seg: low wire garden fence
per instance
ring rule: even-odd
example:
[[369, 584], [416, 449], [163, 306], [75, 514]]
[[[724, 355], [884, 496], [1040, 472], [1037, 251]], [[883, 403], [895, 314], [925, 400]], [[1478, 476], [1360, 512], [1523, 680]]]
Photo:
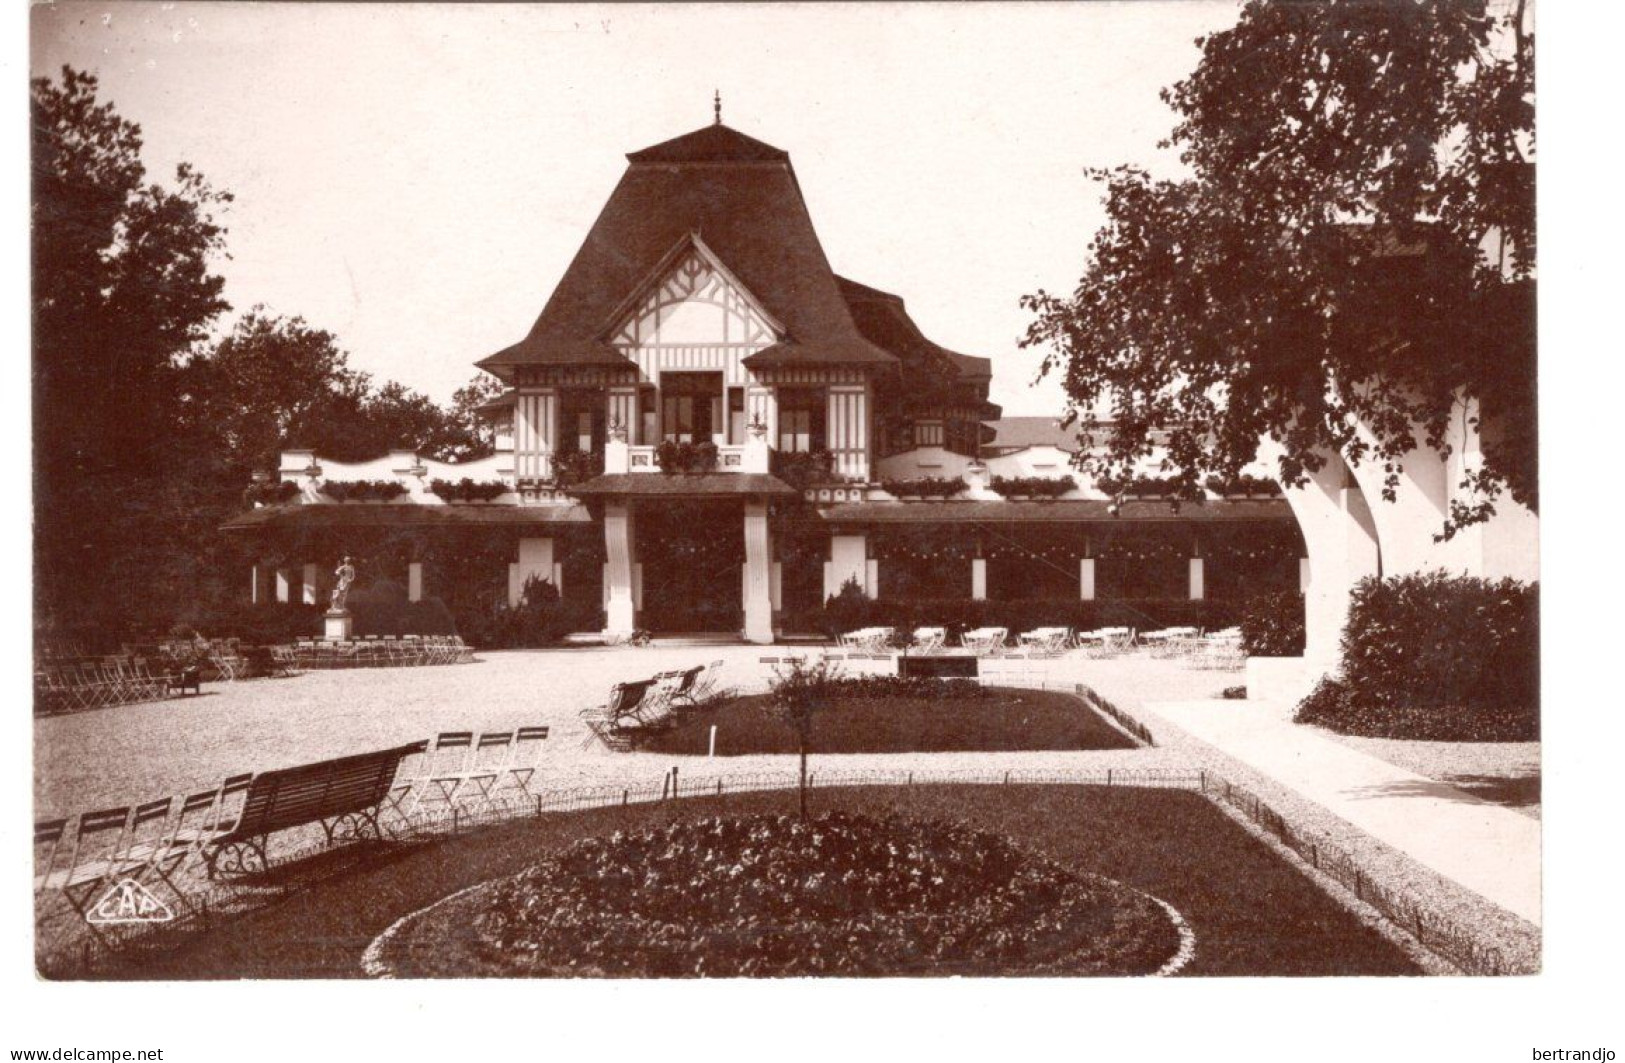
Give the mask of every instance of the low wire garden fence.
[[[1377, 883], [1352, 855], [1319, 836], [1296, 827], [1258, 795], [1210, 771], [1166, 769], [995, 770], [955, 769], [813, 770], [808, 777], [809, 788], [956, 786], [1084, 786], [1169, 788], [1197, 792], [1252, 823], [1436, 955], [1469, 975], [1512, 974], [1500, 950], [1487, 945], [1466, 927], [1430, 909], [1420, 899]], [[689, 775], [674, 765], [657, 781], [541, 790], [473, 806], [453, 804], [429, 809], [392, 809], [379, 822], [385, 839], [420, 844], [517, 821], [599, 809], [680, 802], [702, 808], [703, 799], [743, 793], [793, 790], [800, 784], [796, 771]], [[41, 948], [40, 969], [50, 977], [86, 977], [106, 969], [138, 963], [140, 956], [172, 947], [190, 933], [206, 929], [217, 920], [266, 906], [323, 880], [343, 875], [358, 866], [359, 857], [305, 873], [222, 883], [200, 878], [178, 898], [181, 910], [173, 921], [122, 928], [119, 936], [106, 940], [85, 935], [54, 949]], [[322, 862], [310, 859], [330, 850], [317, 835], [293, 839], [279, 849], [273, 870]]]

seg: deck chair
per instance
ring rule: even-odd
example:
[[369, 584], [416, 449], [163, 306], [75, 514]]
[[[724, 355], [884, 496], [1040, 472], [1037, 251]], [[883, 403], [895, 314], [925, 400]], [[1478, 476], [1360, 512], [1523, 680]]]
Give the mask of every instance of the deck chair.
[[680, 704], [689, 707], [697, 707], [696, 693], [701, 676], [708, 666], [703, 665], [673, 673], [675, 680], [667, 695], [667, 704], [674, 708]]
[[918, 627], [912, 632], [911, 641], [911, 651], [919, 653], [928, 654], [940, 651], [946, 642], [947, 634], [945, 627]]
[[999, 627], [986, 627], [965, 632], [961, 637], [961, 645], [977, 656], [982, 656], [996, 654], [1003, 646], [1008, 636], [1008, 629]]
[[589, 747], [595, 738], [611, 745], [614, 732], [625, 729], [628, 720], [640, 722], [636, 714], [655, 682], [655, 678], [619, 683], [612, 686], [607, 700], [603, 706], [590, 706], [579, 713], [587, 722], [591, 734], [581, 743], [583, 748]]
[[721, 671], [725, 662], [721, 660], [715, 660], [708, 665], [697, 679], [692, 696], [695, 704], [701, 704], [709, 700], [718, 693], [718, 683]]

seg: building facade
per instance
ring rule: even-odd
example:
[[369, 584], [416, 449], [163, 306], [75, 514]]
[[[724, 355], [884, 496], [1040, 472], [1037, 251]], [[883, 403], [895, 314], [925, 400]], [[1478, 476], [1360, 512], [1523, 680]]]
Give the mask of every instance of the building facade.
[[526, 337], [477, 363], [508, 388], [482, 411], [498, 433], [494, 456], [456, 466], [398, 451], [370, 463], [339, 465], [308, 451], [288, 451], [260, 504], [227, 524], [256, 555], [249, 591], [256, 601], [320, 602], [338, 554], [357, 554], [367, 570], [397, 579], [412, 599], [437, 597], [463, 609], [498, 597], [516, 603], [531, 578], [546, 579], [612, 640], [637, 630], [735, 632], [758, 644], [806, 629], [821, 605], [850, 581], [879, 601], [1054, 603], [1118, 602], [1143, 627], [1187, 619], [1191, 602], [1234, 603], [1258, 589], [1302, 589], [1304, 546], [1284, 500], [1214, 491], [1199, 505], [1105, 491], [1076, 472], [1073, 434], [1042, 418], [1004, 418], [988, 399], [992, 362], [935, 345], [912, 320], [901, 298], [835, 274], [820, 244], [788, 154], [718, 123], [629, 155], [629, 166]]

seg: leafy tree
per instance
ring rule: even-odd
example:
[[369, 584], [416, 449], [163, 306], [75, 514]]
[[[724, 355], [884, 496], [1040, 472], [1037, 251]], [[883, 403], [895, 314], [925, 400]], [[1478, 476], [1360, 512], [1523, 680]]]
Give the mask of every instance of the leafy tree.
[[33, 371], [36, 533], [36, 605], [43, 625], [71, 627], [108, 619], [150, 600], [157, 584], [186, 577], [175, 568], [168, 544], [187, 515], [192, 484], [171, 484], [170, 456], [187, 446], [176, 434], [178, 359], [203, 338], [211, 322], [227, 305], [210, 261], [222, 251], [224, 231], [213, 216], [231, 197], [214, 191], [196, 171], [182, 163], [168, 187], [147, 181], [139, 128], [98, 98], [96, 77], [65, 67], [58, 82], [44, 77], [31, 82], [33, 314]]
[[770, 711], [793, 729], [797, 737], [799, 768], [798, 805], [801, 818], [808, 819], [808, 761], [814, 723], [818, 714], [830, 707], [830, 685], [839, 667], [825, 657], [812, 665], [800, 658], [790, 658], [785, 668], [777, 672], [771, 684]]
[[192, 415], [216, 433], [238, 480], [245, 481], [251, 471], [275, 468], [280, 450], [303, 447], [340, 462], [372, 459], [394, 448], [412, 448], [428, 456], [468, 458], [480, 449], [471, 423], [397, 381], [375, 386], [368, 374], [349, 368], [348, 357], [330, 332], [312, 327], [300, 317], [276, 316], [257, 306], [211, 351], [199, 354], [188, 363]]
[[[1042, 369], [1063, 374], [1071, 418], [1109, 400], [1115, 426], [1090, 471], [1123, 475], [1159, 441], [1182, 495], [1195, 498], [1204, 473], [1234, 477], [1267, 435], [1283, 444], [1280, 474], [1293, 484], [1320, 466], [1319, 447], [1382, 463], [1390, 495], [1417, 425], [1424, 444], [1438, 450], [1465, 397], [1478, 399], [1484, 424], [1484, 466], [1467, 479], [1472, 501], [1454, 510], [1443, 533], [1487, 516], [1501, 493], [1536, 506], [1534, 385], [1533, 35], [1526, 31], [1524, 4], [1495, 15], [1482, 0], [1396, 2], [1248, 0], [1235, 27], [1199, 41], [1201, 61], [1191, 76], [1162, 93], [1180, 119], [1169, 140], [1191, 175], [1170, 181], [1133, 167], [1090, 171], [1105, 187], [1106, 224], [1091, 242], [1085, 274], [1070, 298], [1039, 292], [1023, 300], [1036, 315], [1023, 344], [1047, 349]], [[1375, 447], [1356, 437], [1355, 418], [1372, 427]], [[1085, 441], [1094, 444], [1098, 422], [1085, 418]]]
[[495, 448], [495, 431], [491, 423], [476, 414], [479, 407], [502, 395], [508, 388], [495, 377], [481, 371], [473, 377], [468, 384], [454, 392], [450, 412], [456, 423], [469, 434], [471, 441], [466, 447], [452, 456], [456, 460], [471, 460], [489, 455]]

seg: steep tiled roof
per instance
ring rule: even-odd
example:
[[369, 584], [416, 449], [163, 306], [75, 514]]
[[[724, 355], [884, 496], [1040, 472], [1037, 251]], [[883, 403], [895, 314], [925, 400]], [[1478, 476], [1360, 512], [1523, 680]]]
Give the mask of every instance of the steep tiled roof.
[[727, 162], [788, 162], [788, 153], [721, 124], [714, 124], [627, 155], [630, 162], [637, 163], [681, 164]]
[[785, 330], [782, 340], [747, 359], [752, 367], [807, 364], [894, 365], [896, 359], [864, 338], [855, 325], [816, 234], [787, 154], [719, 124], [630, 155], [631, 163], [526, 338], [477, 364], [504, 376], [520, 365], [572, 364], [625, 365], [629, 362], [606, 341], [614, 313], [674, 248], [696, 233]]
[[974, 390], [983, 402], [982, 417], [998, 417], [999, 407], [985, 401], [986, 387], [991, 379], [991, 359], [954, 352], [929, 340], [910, 316], [901, 297], [837, 275], [837, 282], [860, 332], [873, 343], [897, 356], [903, 365], [904, 392], [923, 401], [940, 401], [939, 385], [965, 385]]

